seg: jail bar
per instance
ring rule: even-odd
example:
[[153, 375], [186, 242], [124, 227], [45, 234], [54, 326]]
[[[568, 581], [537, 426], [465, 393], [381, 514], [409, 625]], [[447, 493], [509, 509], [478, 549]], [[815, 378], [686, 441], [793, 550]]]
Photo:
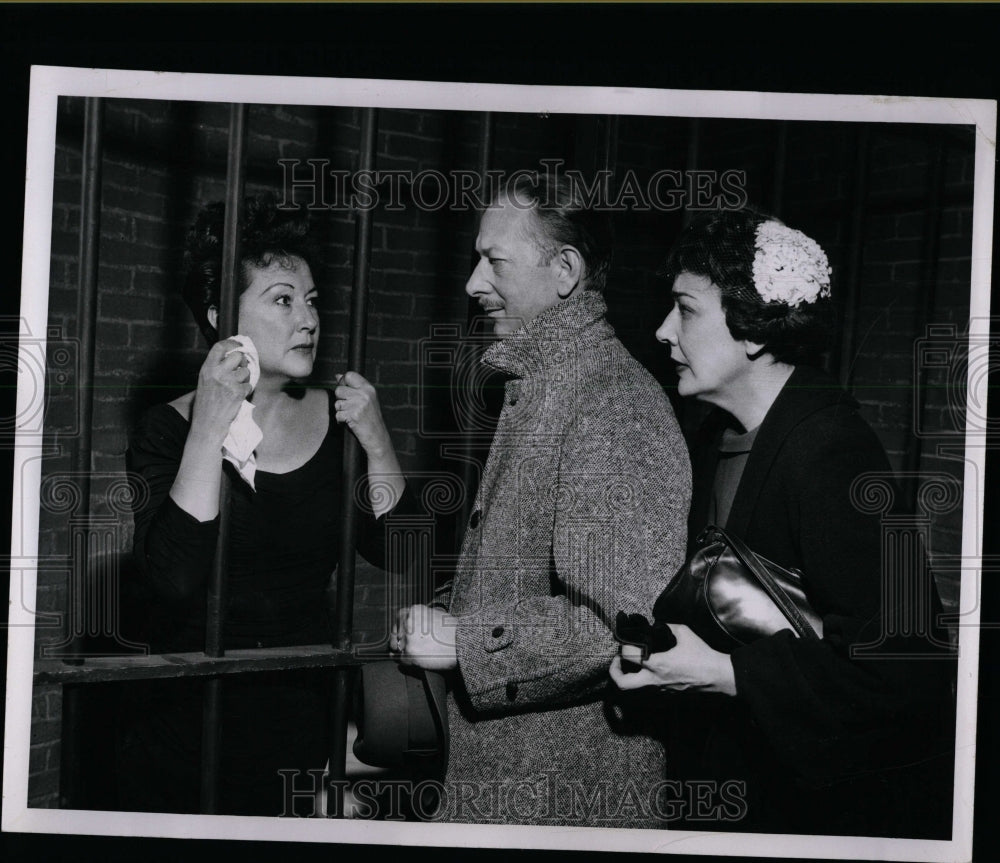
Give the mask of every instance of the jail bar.
[[[360, 445], [351, 433], [344, 436], [339, 562], [336, 577], [333, 648], [348, 652], [352, 645], [355, 568], [355, 541], [357, 533], [357, 514], [355, 495], [361, 475]], [[365, 371], [365, 352], [367, 332], [367, 310], [372, 237], [372, 208], [359, 207], [355, 214], [355, 237], [348, 365], [350, 370], [363, 375]], [[337, 667], [334, 673], [329, 781], [334, 782], [344, 779], [346, 764], [346, 741], [350, 691], [354, 668], [348, 665]], [[359, 154], [359, 172], [374, 171], [377, 136], [377, 109], [367, 108], [362, 112]], [[328, 793], [339, 796], [341, 789], [331, 784]], [[338, 805], [335, 812], [342, 813], [342, 806]]]
[[604, 201], [610, 201], [612, 193], [615, 189], [615, 176], [617, 171], [618, 155], [619, 119], [618, 115], [609, 115], [603, 118], [603, 131], [602, 150], [600, 155], [601, 169], [606, 172], [605, 177], [605, 190]]
[[[239, 246], [241, 217], [244, 193], [246, 122], [246, 105], [233, 104], [230, 111], [226, 193], [218, 333], [221, 340], [236, 334], [238, 325], [238, 284], [240, 252]], [[230, 482], [224, 470], [221, 478], [219, 535], [207, 593], [205, 654], [210, 657], [224, 656], [223, 632], [224, 628], [230, 530]], [[220, 768], [222, 679], [212, 676], [205, 683], [202, 735], [201, 810], [205, 815], [218, 812], [218, 781]]]
[[[926, 215], [921, 259], [920, 292], [924, 302], [918, 306], [915, 332], [920, 336], [925, 335], [933, 317], [938, 282], [941, 224], [942, 220], [948, 150], [947, 138], [942, 138], [931, 160], [928, 182], [928, 196], [923, 208]], [[923, 449], [923, 435], [912, 434], [904, 458], [904, 490], [915, 512], [918, 505], [917, 494], [919, 483], [916, 475], [919, 470]], [[928, 372], [927, 366], [921, 362], [916, 370], [917, 378], [913, 392], [913, 416], [914, 428], [919, 427], [926, 403]]]
[[[462, 440], [462, 474], [461, 479], [464, 496], [457, 524], [461, 528], [456, 531], [455, 540], [456, 551], [460, 552], [463, 539], [463, 530], [470, 516], [474, 499], [473, 490], [478, 482], [478, 472], [475, 455], [475, 445], [474, 436], [477, 430], [470, 425], [464, 432]], [[478, 171], [484, 202], [489, 205], [490, 190], [487, 176], [493, 157], [495, 118], [493, 112], [481, 112], [480, 117], [479, 160]], [[471, 332], [473, 319], [483, 312], [478, 302], [470, 296], [468, 303], [466, 326], [467, 332]], [[468, 356], [465, 361], [478, 362], [478, 350], [475, 357]], [[476, 213], [474, 217], [477, 221], [481, 215]], [[473, 268], [477, 262], [473, 255]], [[475, 224], [472, 229], [477, 233], [477, 228]]]
[[[701, 120], [698, 118], [691, 118], [689, 125], [689, 130], [688, 145], [686, 155], [685, 171], [689, 172], [697, 169], [700, 155]], [[686, 206], [683, 211], [682, 224], [685, 229], [690, 224], [693, 213], [690, 206]]]
[[773, 163], [773, 177], [771, 197], [771, 214], [775, 217], [780, 219], [784, 203], [784, 183], [786, 170], [787, 152], [788, 122], [783, 120], [779, 123]]
[[[80, 429], [73, 455], [73, 470], [79, 489], [79, 519], [89, 519], [95, 364], [95, 342], [100, 231], [103, 142], [103, 99], [87, 98], [84, 107], [81, 213], [77, 310], [78, 336], [80, 347], [80, 374], [79, 383]], [[62, 692], [62, 746], [60, 758], [60, 807], [74, 808], [79, 795], [80, 771], [81, 690], [67, 685]], [[72, 566], [67, 620], [68, 664], [79, 665], [84, 662], [82, 640], [85, 634], [85, 591], [88, 557], [85, 555]]]
[[871, 142], [869, 126], [862, 126], [857, 139], [851, 214], [848, 271], [844, 286], [846, 295], [843, 302], [843, 315], [841, 325], [841, 339], [839, 345], [838, 380], [843, 387], [850, 391], [854, 359], [856, 323], [860, 298], [861, 272], [863, 261], [863, 243], [869, 195], [868, 177]]

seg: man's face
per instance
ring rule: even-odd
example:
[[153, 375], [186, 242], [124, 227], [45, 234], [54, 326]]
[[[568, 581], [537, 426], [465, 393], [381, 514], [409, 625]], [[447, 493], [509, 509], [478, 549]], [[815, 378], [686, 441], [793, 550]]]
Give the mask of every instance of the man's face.
[[558, 274], [560, 257], [554, 254], [548, 262], [538, 239], [543, 229], [532, 210], [518, 207], [503, 198], [500, 203], [487, 209], [481, 220], [475, 247], [480, 259], [466, 285], [466, 292], [477, 301], [493, 320], [495, 335], [506, 337], [560, 301]]

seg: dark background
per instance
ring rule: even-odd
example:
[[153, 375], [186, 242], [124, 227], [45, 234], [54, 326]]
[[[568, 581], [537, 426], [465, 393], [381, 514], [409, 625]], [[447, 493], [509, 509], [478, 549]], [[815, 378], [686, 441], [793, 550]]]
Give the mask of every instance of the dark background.
[[[4, 188], [6, 285], [0, 292], [0, 315], [17, 315], [29, 74], [32, 64], [236, 74], [281, 74], [511, 83], [850, 93], [997, 99], [1000, 95], [1000, 67], [995, 60], [1000, 8], [989, 4], [797, 5], [534, 5], [224, 4], [13, 4], [0, 6], [0, 73], [5, 119], [2, 150], [8, 175]], [[172, 860], [189, 853], [234, 854], [245, 860], [326, 860], [336, 853], [356, 854], [359, 848], [321, 845], [6, 835], [0, 836], [1, 860]], [[991, 811], [1000, 772], [996, 693], [997, 631], [982, 630], [975, 860], [991, 860], [1000, 844]], [[999, 553], [989, 526], [997, 520], [997, 480], [987, 485], [986, 554]], [[985, 574], [983, 620], [1000, 620], [994, 574]], [[461, 850], [415, 849], [419, 858], [459, 859]], [[14, 391], [0, 387], [0, 417], [13, 415]], [[10, 487], [11, 454], [2, 451], [2, 487]], [[10, 524], [9, 498], [3, 495], [0, 525]], [[497, 861], [511, 852], [490, 850], [477, 853]], [[5, 526], [0, 554], [9, 553]], [[991, 478], [997, 469], [994, 456], [988, 466]]]

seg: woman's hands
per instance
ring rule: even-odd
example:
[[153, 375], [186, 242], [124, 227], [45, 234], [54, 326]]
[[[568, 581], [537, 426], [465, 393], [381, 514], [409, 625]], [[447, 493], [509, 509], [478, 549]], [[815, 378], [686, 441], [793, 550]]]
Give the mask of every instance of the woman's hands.
[[214, 344], [201, 367], [190, 415], [190, 427], [176, 478], [170, 490], [170, 496], [179, 507], [201, 522], [210, 521], [218, 515], [221, 480], [222, 446], [242, 403], [251, 391], [248, 363], [239, 343], [231, 338]]
[[625, 690], [654, 686], [677, 691], [691, 690], [736, 695], [735, 678], [731, 661], [728, 655], [714, 650], [686, 625], [669, 623], [677, 641], [676, 646], [665, 652], [651, 654], [645, 661], [641, 660], [641, 650], [631, 645], [622, 645], [621, 656], [643, 667], [635, 673], [626, 673], [621, 670], [621, 657], [615, 657], [609, 669], [612, 679], [619, 688]]
[[389, 645], [390, 649], [399, 653], [401, 662], [429, 670], [444, 671], [457, 668], [457, 649], [456, 640], [458, 619], [439, 608], [422, 605], [413, 605], [399, 610], [396, 623], [391, 632]]
[[377, 518], [395, 507], [405, 488], [405, 481], [389, 434], [384, 422], [375, 389], [365, 378], [356, 372], [349, 371], [339, 377], [334, 393], [335, 399], [335, 417], [338, 423], [346, 424], [367, 454], [370, 505]]
[[375, 389], [364, 377], [352, 370], [338, 377], [338, 384], [334, 390], [335, 400], [336, 420], [340, 423], [346, 424], [355, 436], [370, 459], [384, 458], [387, 452], [392, 450], [392, 443], [383, 419]]
[[239, 342], [232, 339], [225, 339], [213, 345], [201, 367], [191, 413], [191, 432], [198, 439], [217, 440], [219, 448], [225, 439], [231, 424], [236, 417], [241, 404], [251, 392], [249, 364]]

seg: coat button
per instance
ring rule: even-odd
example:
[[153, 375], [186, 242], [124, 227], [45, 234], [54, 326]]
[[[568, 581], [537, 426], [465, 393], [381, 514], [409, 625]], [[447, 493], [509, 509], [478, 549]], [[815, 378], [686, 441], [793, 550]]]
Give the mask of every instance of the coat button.
[[517, 683], [513, 682], [508, 682], [506, 685], [506, 694], [507, 700], [512, 702], [516, 700], [518, 691], [518, 687]]
[[518, 397], [512, 395], [508, 400], [508, 404], [511, 406], [515, 406], [518, 402]]
[[492, 631], [492, 638], [500, 638], [504, 633], [504, 626], [495, 626]]
[[470, 519], [469, 524], [472, 529], [476, 529], [479, 525], [481, 521], [481, 511], [477, 509], [471, 515]]

